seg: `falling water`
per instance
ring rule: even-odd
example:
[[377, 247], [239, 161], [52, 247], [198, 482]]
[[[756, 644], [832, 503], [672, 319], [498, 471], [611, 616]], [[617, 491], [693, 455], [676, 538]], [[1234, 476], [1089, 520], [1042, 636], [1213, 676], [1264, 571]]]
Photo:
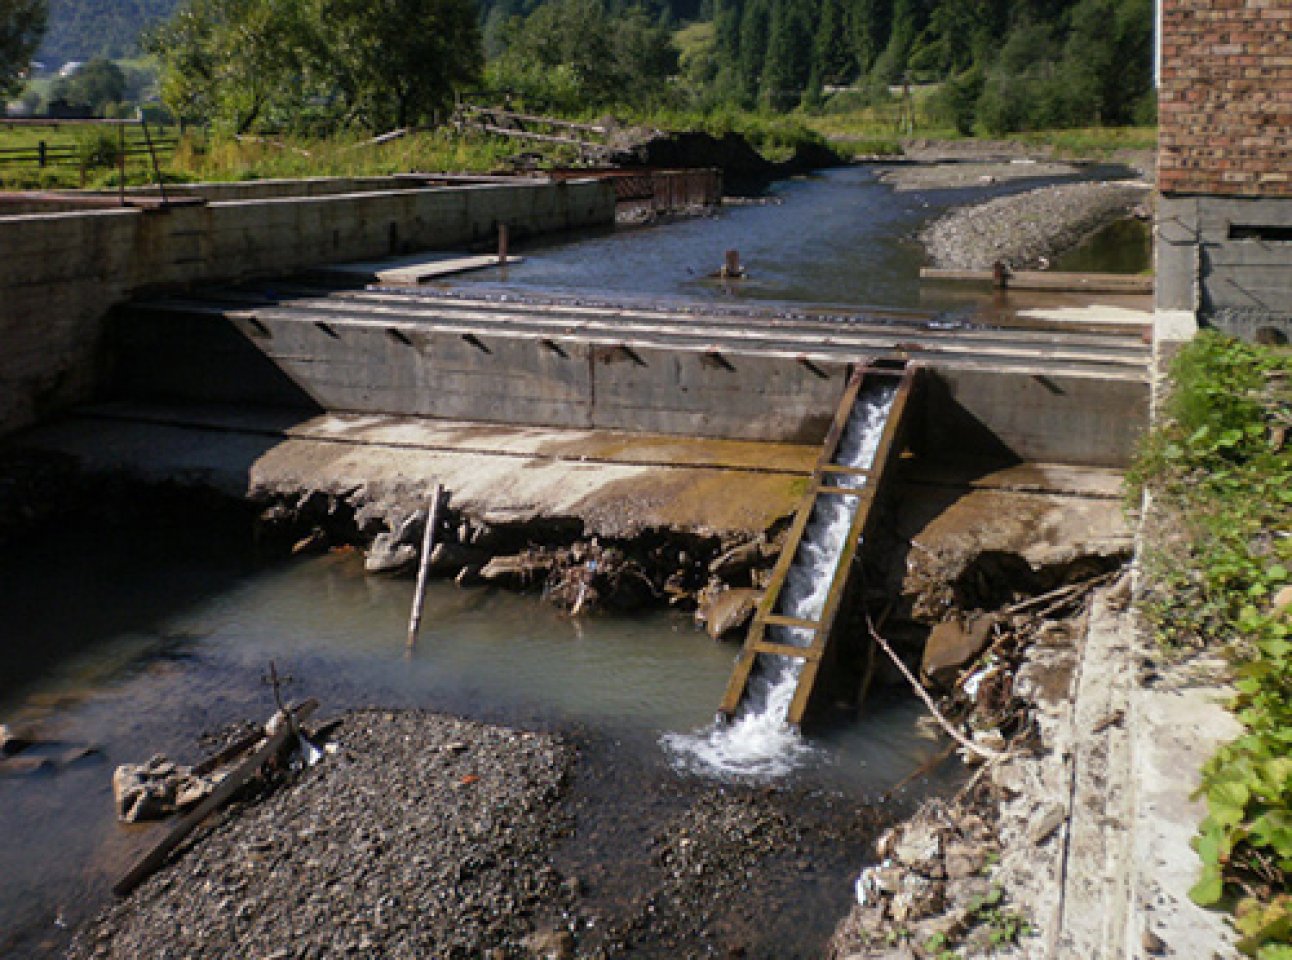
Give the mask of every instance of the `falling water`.
[[[719, 724], [688, 734], [666, 734], [661, 741], [675, 766], [689, 772], [719, 777], [774, 778], [788, 773], [812, 755], [812, 746], [784, 722], [804, 662], [799, 659], [763, 654], [738, 714], [729, 724]], [[792, 617], [818, 621], [822, 614], [833, 575], [859, 502], [856, 496], [819, 497], [781, 592], [778, 611]], [[866, 469], [872, 464], [896, 390], [892, 385], [876, 385], [858, 396], [833, 463]], [[769, 640], [803, 647], [812, 643], [811, 631], [775, 626], [769, 628]], [[855, 488], [865, 485], [866, 477], [840, 473], [831, 479], [840, 486]]]

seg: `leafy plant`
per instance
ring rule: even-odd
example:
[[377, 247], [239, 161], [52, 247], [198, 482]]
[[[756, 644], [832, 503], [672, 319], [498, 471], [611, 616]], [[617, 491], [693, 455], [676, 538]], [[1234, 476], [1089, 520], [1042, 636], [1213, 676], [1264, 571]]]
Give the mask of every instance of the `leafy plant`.
[[1175, 652], [1223, 643], [1234, 657], [1237, 695], [1232, 705], [1245, 733], [1222, 748], [1204, 765], [1199, 793], [1206, 798], [1208, 813], [1193, 843], [1204, 865], [1190, 896], [1201, 905], [1233, 907], [1244, 953], [1267, 960], [1292, 958], [1292, 900], [1286, 892], [1292, 869], [1292, 613], [1272, 607], [1270, 598], [1292, 581], [1292, 542], [1287, 525], [1292, 499], [1292, 450], [1287, 442], [1292, 423], [1292, 354], [1287, 349], [1246, 344], [1208, 331], [1181, 351], [1171, 369], [1172, 387], [1159, 428], [1147, 438], [1132, 477], [1134, 490], [1150, 490], [1161, 515], [1150, 527], [1153, 546], [1143, 556], [1148, 582], [1141, 608], [1162, 644]]

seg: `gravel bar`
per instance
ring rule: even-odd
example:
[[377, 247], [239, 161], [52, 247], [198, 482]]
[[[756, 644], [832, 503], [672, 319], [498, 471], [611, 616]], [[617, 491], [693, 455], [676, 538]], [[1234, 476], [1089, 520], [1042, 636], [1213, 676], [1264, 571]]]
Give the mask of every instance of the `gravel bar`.
[[998, 260], [1015, 269], [1043, 266], [1045, 261], [1074, 246], [1100, 228], [1129, 214], [1148, 199], [1149, 186], [1137, 182], [1074, 183], [1047, 187], [954, 210], [927, 227], [920, 235], [934, 267], [986, 271]]
[[559, 804], [575, 751], [554, 737], [417, 712], [362, 711], [347, 715], [334, 743], [340, 748], [291, 784], [222, 818], [180, 858], [80, 932], [67, 956], [75, 958], [305, 958], [346, 956], [486, 958], [528, 955], [525, 937], [559, 920], [569, 895], [547, 857], [553, 840], [567, 828]]

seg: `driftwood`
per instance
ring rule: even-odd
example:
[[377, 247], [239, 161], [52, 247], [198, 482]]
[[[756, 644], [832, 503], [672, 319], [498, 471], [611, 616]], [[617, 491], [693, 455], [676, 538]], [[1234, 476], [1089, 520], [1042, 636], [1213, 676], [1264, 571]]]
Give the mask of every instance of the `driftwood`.
[[921, 700], [935, 720], [961, 747], [985, 759], [993, 761], [1003, 760], [1007, 754], [987, 748], [968, 739], [945, 718], [927, 692], [888, 643], [879, 633], [871, 620], [867, 617], [869, 632], [873, 640], [887, 654]]
[[183, 842], [208, 816], [229, 800], [250, 780], [257, 775], [264, 764], [276, 755], [294, 738], [298, 723], [308, 718], [318, 707], [318, 700], [310, 699], [291, 710], [292, 722], [283, 722], [258, 750], [221, 781], [212, 793], [180, 821], [114, 885], [113, 892], [119, 896], [125, 896], [162, 866], [171, 852]]
[[464, 112], [473, 115], [481, 115], [493, 118], [499, 118], [517, 121], [524, 123], [534, 123], [546, 125], [551, 127], [586, 131], [592, 133], [607, 134], [610, 130], [602, 125], [583, 123], [533, 115], [529, 115], [501, 109], [489, 108], [474, 106], [463, 106]]

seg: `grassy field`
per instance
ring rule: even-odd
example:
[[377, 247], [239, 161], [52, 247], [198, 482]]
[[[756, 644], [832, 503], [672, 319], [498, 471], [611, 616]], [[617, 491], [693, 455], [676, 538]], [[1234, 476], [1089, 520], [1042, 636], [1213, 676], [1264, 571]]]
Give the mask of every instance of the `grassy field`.
[[[555, 145], [536, 151], [532, 144], [442, 130], [413, 133], [399, 139], [374, 145], [364, 134], [340, 135], [325, 139], [274, 136], [238, 139], [191, 131], [163, 149], [161, 166], [168, 183], [327, 176], [368, 176], [407, 172], [492, 172], [508, 169], [510, 160], [522, 152], [539, 152], [544, 162], [566, 166], [578, 158], [572, 147]], [[844, 156], [898, 155], [901, 151], [900, 140], [907, 135], [929, 139], [960, 139], [953, 130], [934, 125], [925, 108], [926, 96], [916, 95], [913, 134], [903, 133], [894, 104], [778, 115], [723, 109], [706, 114], [662, 111], [623, 116], [624, 124], [667, 130], [703, 130], [716, 136], [737, 132], [771, 160], [783, 160], [803, 145], [826, 142]], [[111, 188], [118, 186], [115, 128], [17, 126], [0, 122], [0, 185], [6, 189]], [[1031, 145], [1051, 147], [1062, 156], [1103, 157], [1123, 149], [1152, 149], [1156, 143], [1155, 127], [1067, 130], [1020, 134], [1011, 138]], [[128, 186], [154, 182], [151, 161], [145, 156], [129, 156], [126, 175]], [[40, 168], [35, 160], [35, 147], [43, 140], [60, 162]], [[173, 140], [176, 128], [149, 128], [158, 141]], [[139, 129], [129, 128], [130, 143], [143, 143]], [[20, 163], [15, 161], [13, 149], [26, 152]]]

